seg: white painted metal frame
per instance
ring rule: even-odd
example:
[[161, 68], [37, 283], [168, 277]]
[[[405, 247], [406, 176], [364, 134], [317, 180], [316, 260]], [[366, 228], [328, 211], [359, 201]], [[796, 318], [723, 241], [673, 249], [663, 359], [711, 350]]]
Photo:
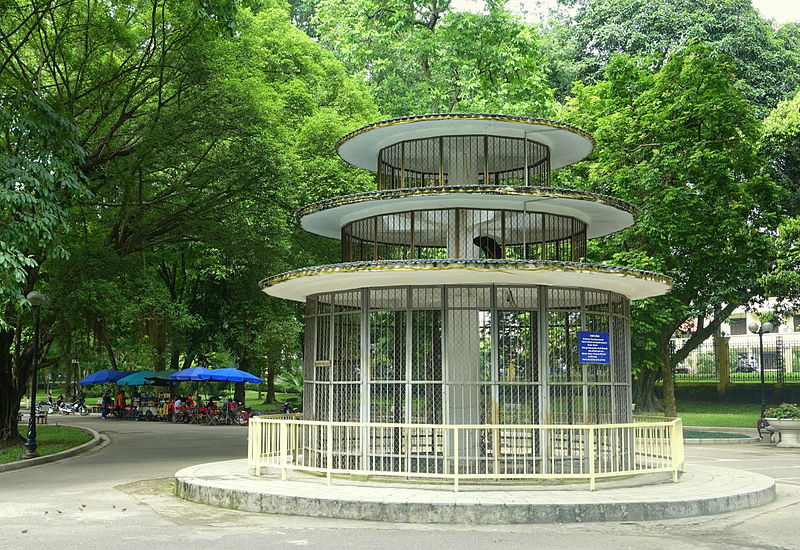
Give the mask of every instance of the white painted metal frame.
[[[588, 480], [590, 490], [595, 490], [597, 479], [671, 471], [673, 481], [677, 483], [679, 471], [686, 471], [681, 419], [637, 418], [633, 423], [600, 425], [458, 425], [324, 422], [299, 420], [283, 417], [254, 417], [250, 419], [248, 445], [248, 465], [260, 476], [263, 469], [279, 470], [283, 480], [292, 471], [324, 474], [330, 484], [333, 477], [347, 475], [414, 478], [450, 481], [457, 492], [461, 481], [538, 480]], [[480, 449], [459, 445], [459, 441], [484, 441], [489, 438], [502, 442], [499, 452], [489, 457], [482, 455]], [[546, 457], [538, 457], [530, 442], [537, 439], [547, 441], [552, 452]], [[397, 441], [402, 442], [402, 450], [391, 463], [392, 468], [380, 467], [387, 462], [374, 460], [375, 456], [382, 458], [395, 451]], [[616, 452], [621, 445], [632, 447], [632, 453], [624, 457]], [[361, 444], [364, 439], [355, 435], [368, 433], [371, 444], [367, 447]], [[525, 468], [504, 469], [511, 462], [526, 464]]]

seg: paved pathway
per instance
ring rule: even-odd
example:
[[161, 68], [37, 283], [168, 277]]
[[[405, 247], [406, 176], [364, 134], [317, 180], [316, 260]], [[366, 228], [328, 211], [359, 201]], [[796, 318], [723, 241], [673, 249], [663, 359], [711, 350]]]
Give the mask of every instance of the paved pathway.
[[[358, 549], [425, 548], [469, 550], [481, 548], [527, 548], [612, 550], [635, 549], [800, 549], [800, 537], [796, 528], [800, 513], [800, 450], [777, 448], [763, 444], [686, 447], [689, 462], [758, 472], [779, 480], [777, 501], [761, 508], [708, 517], [642, 522], [492, 526], [394, 524], [243, 513], [185, 502], [170, 495], [173, 473], [192, 464], [240, 458], [246, 454], [246, 429], [236, 426], [196, 426], [132, 422], [69, 417], [63, 423], [87, 425], [107, 435], [111, 443], [89, 455], [0, 475], [0, 549], [69, 548], [153, 549], [182, 547], [247, 549], [304, 546], [325, 549]], [[777, 527], [784, 521], [788, 527]]]

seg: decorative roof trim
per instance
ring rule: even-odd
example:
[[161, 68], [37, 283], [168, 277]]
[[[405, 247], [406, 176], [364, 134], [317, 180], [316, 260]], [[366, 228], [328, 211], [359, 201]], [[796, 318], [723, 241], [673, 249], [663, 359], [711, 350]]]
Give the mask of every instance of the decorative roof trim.
[[266, 278], [259, 282], [259, 286], [262, 290], [287, 280], [327, 273], [342, 273], [364, 271], [414, 271], [458, 269], [485, 271], [502, 271], [509, 268], [519, 271], [539, 272], [544, 271], [555, 271], [566, 268], [572, 270], [624, 275], [643, 280], [648, 280], [661, 283], [671, 287], [675, 285], [673, 279], [659, 273], [611, 265], [547, 260], [503, 260], [481, 259], [455, 259], [433, 260], [424, 259], [422, 260], [390, 260], [331, 264], [298, 269]]
[[485, 113], [430, 113], [432, 114], [415, 115], [374, 122], [350, 132], [338, 140], [334, 146], [338, 154], [339, 149], [343, 143], [361, 134], [377, 128], [431, 120], [489, 120], [503, 122], [512, 122], [536, 124], [569, 131], [587, 139], [595, 146], [596, 142], [593, 136], [584, 130], [568, 124], [550, 120], [531, 117]]
[[[330, 209], [342, 205], [377, 200], [388, 200], [416, 196], [447, 195], [459, 193], [468, 194], [486, 194], [506, 196], [562, 198], [598, 202], [602, 202], [631, 214], [635, 220], [639, 217], [640, 213], [636, 207], [625, 201], [606, 195], [564, 188], [529, 187], [523, 186], [496, 186], [470, 185], [468, 186], [433, 186], [372, 191], [334, 197], [306, 205], [295, 211], [295, 217], [298, 222], [306, 215]], [[416, 210], [425, 210], [420, 208]]]

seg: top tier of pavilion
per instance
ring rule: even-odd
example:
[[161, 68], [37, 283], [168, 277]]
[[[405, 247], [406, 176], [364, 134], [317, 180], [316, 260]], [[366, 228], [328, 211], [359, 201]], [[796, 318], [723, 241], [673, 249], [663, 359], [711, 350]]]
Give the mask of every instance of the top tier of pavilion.
[[585, 229], [585, 238], [594, 238], [618, 231], [633, 224], [639, 212], [631, 204], [609, 196], [570, 189], [549, 188], [551, 171], [581, 161], [593, 151], [594, 140], [590, 134], [567, 124], [530, 117], [475, 113], [469, 114], [431, 114], [405, 117], [376, 122], [350, 132], [337, 142], [336, 150], [346, 162], [376, 173], [377, 191], [327, 199], [304, 207], [296, 213], [303, 228], [313, 233], [339, 240], [343, 228], [355, 220], [403, 211], [433, 210], [447, 208], [476, 208], [528, 212], [542, 212], [577, 220]]

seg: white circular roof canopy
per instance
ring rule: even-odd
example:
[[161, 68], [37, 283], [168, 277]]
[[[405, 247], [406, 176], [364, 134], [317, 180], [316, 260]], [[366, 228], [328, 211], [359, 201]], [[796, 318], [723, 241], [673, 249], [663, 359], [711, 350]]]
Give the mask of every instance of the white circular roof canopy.
[[377, 167], [378, 152], [384, 148], [402, 141], [442, 136], [486, 135], [515, 138], [526, 138], [550, 147], [550, 169], [557, 169], [582, 160], [592, 152], [594, 145], [594, 138], [584, 131], [564, 123], [527, 117], [496, 114], [458, 113], [445, 113], [411, 116], [376, 122], [348, 133], [336, 143], [336, 150], [343, 160], [356, 166], [375, 172]]
[[524, 212], [539, 212], [573, 217], [587, 224], [587, 238], [593, 238], [613, 233], [632, 225], [638, 216], [638, 210], [629, 203], [603, 195], [568, 189], [525, 187], [495, 187], [475, 185], [456, 187], [433, 187], [387, 190], [363, 193], [325, 200], [301, 208], [296, 214], [302, 226], [306, 231], [323, 236], [338, 239], [341, 235], [341, 228], [352, 221], [378, 215], [415, 210], [431, 210], [451, 208], [471, 208], [485, 210], [510, 210]]
[[271, 296], [303, 302], [309, 295], [362, 288], [375, 288], [410, 285], [414, 286], [496, 284], [539, 285], [613, 291], [634, 300], [666, 294], [673, 286], [672, 280], [662, 275], [650, 272], [605, 265], [547, 261], [471, 260], [418, 260], [346, 263], [300, 269], [271, 277], [260, 282], [260, 288]]

